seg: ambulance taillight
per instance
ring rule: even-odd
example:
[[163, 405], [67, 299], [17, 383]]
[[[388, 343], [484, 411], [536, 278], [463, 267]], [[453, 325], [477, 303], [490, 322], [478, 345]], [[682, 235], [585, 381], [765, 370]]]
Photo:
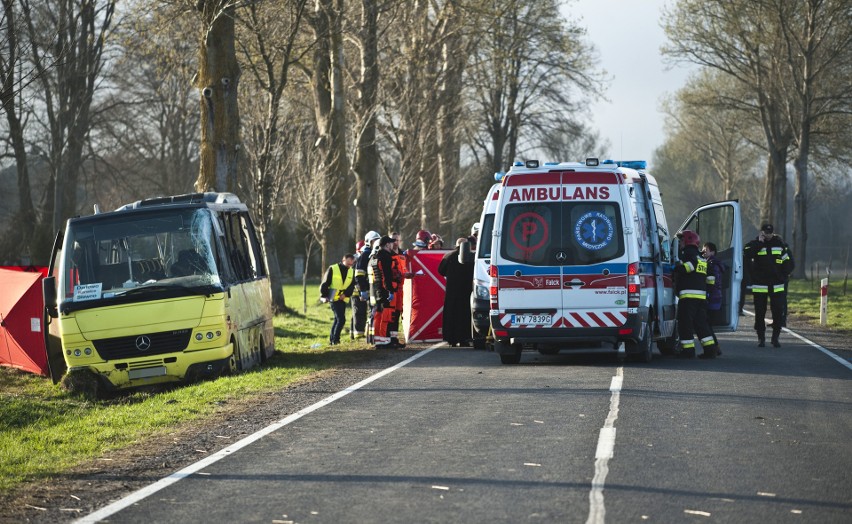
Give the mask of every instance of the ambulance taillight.
[[640, 305], [640, 288], [639, 263], [628, 264], [627, 273], [628, 306], [628, 308], [638, 308]]

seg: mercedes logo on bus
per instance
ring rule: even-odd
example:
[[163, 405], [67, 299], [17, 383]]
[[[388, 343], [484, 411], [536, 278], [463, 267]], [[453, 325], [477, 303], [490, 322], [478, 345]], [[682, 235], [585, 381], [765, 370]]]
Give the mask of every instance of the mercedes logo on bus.
[[140, 351], [145, 351], [149, 349], [151, 345], [151, 339], [146, 335], [142, 335], [137, 337], [135, 341], [135, 347]]

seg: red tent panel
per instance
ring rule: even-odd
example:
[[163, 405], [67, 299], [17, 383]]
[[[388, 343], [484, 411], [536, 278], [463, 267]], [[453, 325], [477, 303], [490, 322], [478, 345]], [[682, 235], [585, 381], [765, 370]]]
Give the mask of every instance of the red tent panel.
[[413, 277], [405, 280], [403, 303], [403, 326], [406, 342], [438, 342], [443, 340], [442, 329], [442, 316], [446, 282], [445, 278], [438, 273], [438, 267], [442, 258], [448, 251], [444, 250], [423, 250], [409, 253], [409, 271], [415, 273]]
[[41, 286], [42, 272], [29, 272], [18, 270], [0, 269], [0, 365], [14, 367], [48, 377], [49, 373], [42, 329], [43, 305]]

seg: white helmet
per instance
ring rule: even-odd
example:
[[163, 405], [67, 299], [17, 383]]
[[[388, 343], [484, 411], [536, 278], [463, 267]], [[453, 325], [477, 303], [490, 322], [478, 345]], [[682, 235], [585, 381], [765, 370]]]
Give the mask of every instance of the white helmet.
[[477, 222], [472, 225], [471, 232], [470, 231], [471, 236], [474, 236], [478, 234], [480, 230], [481, 226], [479, 222]]
[[364, 240], [368, 245], [371, 245], [374, 240], [382, 238], [381, 237], [381, 236], [378, 232], [374, 231], [371, 230], [365, 235]]

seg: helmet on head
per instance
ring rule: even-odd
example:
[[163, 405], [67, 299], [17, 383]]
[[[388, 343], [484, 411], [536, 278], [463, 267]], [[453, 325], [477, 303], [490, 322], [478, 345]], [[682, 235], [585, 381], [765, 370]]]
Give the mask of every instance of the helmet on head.
[[690, 245], [697, 247], [700, 247], [700, 238], [698, 234], [690, 230], [683, 230], [680, 235], [683, 246]]
[[481, 223], [477, 222], [472, 225], [472, 226], [470, 234], [472, 236], [477, 236], [481, 228]]
[[417, 233], [414, 245], [420, 248], [426, 248], [431, 240], [431, 235], [429, 231], [425, 230], [421, 230]]
[[365, 235], [364, 240], [367, 244], [372, 244], [373, 241], [377, 239], [381, 238], [381, 236], [378, 232], [374, 231], [370, 231]]
[[356, 244], [355, 249], [356, 253], [362, 251], [363, 247], [365, 246], [365, 242], [363, 241], [358, 241]]

